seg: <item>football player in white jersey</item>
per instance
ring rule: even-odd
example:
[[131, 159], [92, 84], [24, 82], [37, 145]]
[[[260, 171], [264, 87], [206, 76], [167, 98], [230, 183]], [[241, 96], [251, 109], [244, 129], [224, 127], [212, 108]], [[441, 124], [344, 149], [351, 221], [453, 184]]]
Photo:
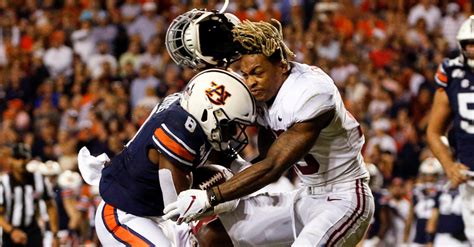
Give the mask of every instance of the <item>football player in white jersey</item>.
[[276, 180], [287, 170], [293, 167], [303, 183], [299, 189], [289, 193], [262, 194], [240, 200], [235, 210], [219, 215], [235, 246], [258, 245], [329, 246], [354, 246], [363, 238], [371, 219], [374, 208], [373, 197], [367, 183], [369, 175], [365, 168], [361, 151], [364, 140], [358, 123], [345, 108], [340, 95], [332, 79], [318, 67], [287, 61], [293, 54], [284, 43], [281, 30], [266, 22], [256, 22], [244, 21], [233, 28], [234, 39], [240, 43], [244, 54], [241, 59], [241, 71], [249, 88], [259, 104], [259, 148], [261, 160], [236, 175], [225, 183], [205, 191], [199, 190], [188, 190], [180, 193], [176, 202], [165, 207], [165, 218], [172, 218], [178, 216], [186, 221], [191, 221], [219, 203], [236, 199], [249, 194]]

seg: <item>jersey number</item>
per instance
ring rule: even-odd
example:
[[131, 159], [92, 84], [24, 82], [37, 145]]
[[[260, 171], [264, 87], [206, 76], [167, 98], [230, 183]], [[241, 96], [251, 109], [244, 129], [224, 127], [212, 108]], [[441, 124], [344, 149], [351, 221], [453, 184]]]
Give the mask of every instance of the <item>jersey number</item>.
[[[474, 134], [474, 93], [459, 93], [458, 96], [458, 101], [459, 113], [462, 118], [466, 120], [460, 120], [460, 127], [465, 131], [470, 134]], [[464, 121], [467, 120], [469, 121]]]
[[197, 124], [195, 120], [189, 116], [188, 117], [185, 123], [185, 128], [191, 133], [193, 133], [195, 129]]

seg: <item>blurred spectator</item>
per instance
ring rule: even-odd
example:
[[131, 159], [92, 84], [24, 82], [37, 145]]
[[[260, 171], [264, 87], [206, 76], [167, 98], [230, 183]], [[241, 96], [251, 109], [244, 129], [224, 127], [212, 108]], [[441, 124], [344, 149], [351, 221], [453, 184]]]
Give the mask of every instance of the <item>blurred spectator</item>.
[[456, 35], [462, 23], [465, 21], [466, 17], [461, 14], [459, 5], [456, 3], [448, 3], [446, 9], [446, 16], [443, 17], [441, 21], [441, 31], [445, 40], [449, 43], [449, 49], [452, 51], [458, 48], [457, 45]]
[[68, 76], [72, 74], [72, 70], [71, 68], [73, 55], [72, 53], [72, 49], [64, 44], [65, 41], [64, 32], [60, 31], [56, 31], [51, 34], [50, 39], [50, 44], [51, 44], [50, 48], [46, 50], [43, 60], [44, 60], [44, 63], [48, 69], [51, 76], [56, 77], [61, 74], [67, 75]]
[[415, 25], [420, 18], [424, 19], [426, 23], [425, 31], [432, 32], [436, 27], [441, 19], [441, 12], [439, 8], [433, 4], [431, 0], [421, 0], [418, 4], [412, 7], [408, 15], [408, 23], [413, 26]]
[[138, 76], [137, 78], [133, 80], [130, 89], [130, 102], [133, 109], [136, 106], [140, 99], [144, 98], [145, 97], [147, 88], [151, 88], [155, 89], [159, 86], [160, 82], [159, 80], [152, 75], [152, 72], [149, 64], [146, 63], [141, 65]]
[[130, 22], [141, 13], [141, 9], [140, 5], [137, 0], [126, 0], [124, 4], [120, 7], [120, 12], [124, 19], [126, 23], [129, 23]]
[[137, 35], [139, 36], [143, 46], [146, 46], [151, 39], [157, 32], [156, 27], [158, 20], [160, 17], [156, 15], [157, 6], [156, 6], [155, 2], [145, 2], [142, 7], [143, 14], [135, 19], [127, 29], [129, 35]]
[[148, 64], [151, 68], [153, 71], [153, 73], [162, 72], [162, 67], [163, 69], [164, 65], [162, 62], [162, 57], [160, 53], [159, 52], [159, 46], [162, 44], [158, 36], [154, 36], [147, 45], [146, 47], [146, 51], [141, 55], [140, 55], [135, 63], [135, 69], [138, 70], [144, 64]]
[[106, 42], [111, 49], [112, 51], [114, 46], [113, 41], [115, 40], [118, 31], [116, 26], [112, 24], [110, 24], [109, 19], [107, 12], [103, 11], [99, 11], [95, 19], [97, 24], [93, 29], [92, 31], [92, 35], [93, 39], [97, 42]]
[[140, 57], [140, 43], [135, 41], [136, 42], [133, 41], [129, 43], [129, 45], [128, 50], [120, 56], [119, 65], [120, 63], [120, 69], [122, 70], [126, 70], [125, 66], [129, 64], [131, 64], [132, 68], [139, 68], [138, 62]]
[[117, 62], [116, 58], [109, 53], [109, 44], [105, 41], [100, 41], [97, 45], [97, 53], [91, 56], [87, 62], [87, 66], [89, 70], [91, 73], [92, 78], [98, 78], [102, 76], [105, 71], [104, 70], [104, 64], [106, 63], [109, 65], [112, 72], [114, 75], [117, 68]]
[[92, 19], [93, 17], [90, 11], [84, 10], [80, 17], [80, 28], [72, 33], [71, 38], [74, 50], [75, 53], [79, 54], [83, 62], [87, 61], [93, 53], [95, 48], [95, 40], [92, 34]]

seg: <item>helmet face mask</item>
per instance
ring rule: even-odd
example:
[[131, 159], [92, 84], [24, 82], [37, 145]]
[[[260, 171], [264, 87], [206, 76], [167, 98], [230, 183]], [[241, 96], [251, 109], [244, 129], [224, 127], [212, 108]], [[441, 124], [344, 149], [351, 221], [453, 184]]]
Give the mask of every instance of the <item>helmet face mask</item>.
[[240, 57], [239, 48], [233, 40], [232, 31], [233, 26], [240, 22], [237, 17], [229, 13], [219, 13], [212, 11], [194, 9], [175, 18], [167, 30], [165, 42], [167, 50], [174, 62], [179, 65], [188, 66], [194, 69], [204, 69], [210, 67], [225, 67], [229, 65]]
[[245, 131], [246, 127], [252, 123], [240, 123], [239, 119], [235, 119], [231, 120], [222, 109], [217, 109], [219, 110], [214, 111], [214, 116], [216, 120], [216, 127], [211, 132], [212, 140], [209, 140], [221, 149], [219, 151], [225, 150], [230, 148], [238, 152], [242, 150], [248, 143], [248, 137]]
[[421, 183], [430, 186], [436, 183], [444, 173], [443, 169], [441, 164], [436, 158], [430, 157], [424, 160], [420, 165], [419, 170], [419, 179]]
[[222, 151], [231, 148], [237, 151], [242, 150], [248, 142], [248, 138], [245, 132], [246, 126], [253, 124], [256, 118], [256, 104], [253, 97], [241, 78], [237, 74], [219, 69], [210, 69], [202, 72], [197, 75], [190, 81], [185, 90], [180, 102], [182, 107], [194, 117], [202, 128], [213, 148], [218, 151]]

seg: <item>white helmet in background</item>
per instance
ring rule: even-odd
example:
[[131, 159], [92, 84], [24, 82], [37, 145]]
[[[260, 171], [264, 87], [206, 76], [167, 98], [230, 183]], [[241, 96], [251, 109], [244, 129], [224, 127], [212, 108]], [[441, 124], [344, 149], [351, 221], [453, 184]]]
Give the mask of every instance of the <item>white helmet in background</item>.
[[376, 192], [382, 189], [384, 180], [383, 176], [379, 169], [378, 170], [377, 166], [372, 163], [367, 163], [366, 166], [370, 176], [369, 186], [372, 191]]
[[29, 161], [26, 165], [26, 170], [31, 173], [34, 173], [39, 171], [40, 167], [41, 165], [42, 167], [43, 162], [36, 160], [33, 160]]
[[165, 43], [167, 50], [174, 62], [179, 65], [186, 66], [196, 69], [202, 69], [210, 67], [225, 67], [229, 65], [240, 57], [239, 49], [237, 43], [233, 39], [232, 28], [241, 21], [235, 15], [228, 13], [220, 13], [213, 11], [194, 9], [175, 18], [169, 27], [166, 33]]
[[54, 176], [59, 175], [62, 171], [60, 164], [58, 162], [50, 160], [49, 160], [40, 165], [39, 168], [40, 173], [44, 176]]
[[209, 69], [198, 74], [190, 81], [185, 89], [180, 103], [182, 107], [194, 117], [202, 128], [213, 148], [218, 151], [226, 150], [232, 148], [238, 152], [249, 142], [245, 130], [246, 126], [254, 123], [256, 119], [256, 104], [254, 99], [249, 90], [239, 75], [222, 69]]
[[426, 158], [421, 164], [419, 168], [419, 174], [422, 175], [438, 175], [438, 176], [443, 174], [443, 169], [441, 164], [437, 159], [433, 157], [428, 157], [430, 158]]
[[465, 21], [464, 21], [460, 28], [456, 37], [460, 51], [466, 61], [466, 62], [469, 67], [474, 69], [474, 53], [470, 53], [469, 55], [466, 49], [466, 45], [470, 43], [474, 43], [474, 15], [472, 15]]
[[63, 189], [71, 189], [77, 192], [79, 191], [83, 181], [81, 175], [77, 172], [76, 172], [68, 170], [63, 172], [58, 176], [58, 185]]

